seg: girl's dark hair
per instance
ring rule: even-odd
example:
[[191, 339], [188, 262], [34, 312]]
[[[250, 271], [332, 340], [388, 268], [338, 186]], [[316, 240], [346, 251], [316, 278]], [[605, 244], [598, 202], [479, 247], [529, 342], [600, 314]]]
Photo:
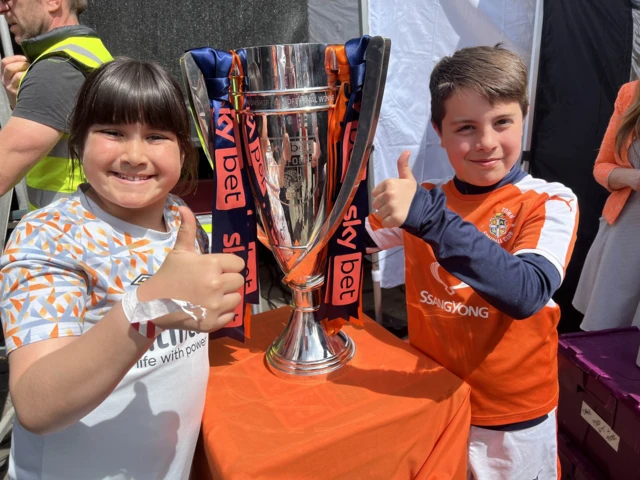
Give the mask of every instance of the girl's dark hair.
[[91, 127], [96, 124], [132, 124], [139, 123], [172, 132], [176, 135], [180, 150], [184, 157], [181, 174], [180, 186], [192, 190], [197, 178], [197, 169], [198, 155], [191, 141], [189, 117], [179, 85], [162, 67], [155, 63], [126, 58], [118, 58], [99, 67], [87, 77], [78, 95], [77, 102], [70, 118], [69, 150], [71, 158], [75, 160], [73, 168], [78, 168], [77, 162], [81, 162], [85, 142]]

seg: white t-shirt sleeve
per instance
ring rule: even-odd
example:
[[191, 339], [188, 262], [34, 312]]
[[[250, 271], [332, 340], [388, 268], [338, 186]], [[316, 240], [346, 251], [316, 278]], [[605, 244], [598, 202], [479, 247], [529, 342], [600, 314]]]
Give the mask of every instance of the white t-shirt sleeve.
[[30, 252], [29, 246], [8, 245], [7, 252], [2, 259], [2, 269], [0, 273], [0, 309], [8, 353], [24, 345], [53, 338], [82, 335], [83, 323], [87, 293], [87, 285], [83, 274], [64, 262], [44, 255]]

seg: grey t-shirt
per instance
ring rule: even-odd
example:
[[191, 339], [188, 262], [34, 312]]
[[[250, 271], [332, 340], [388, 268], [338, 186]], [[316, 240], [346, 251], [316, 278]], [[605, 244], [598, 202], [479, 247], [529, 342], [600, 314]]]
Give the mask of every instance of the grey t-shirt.
[[53, 128], [59, 131], [68, 133], [68, 118], [75, 104], [76, 97], [85, 79], [83, 72], [76, 68], [72, 62], [64, 58], [51, 57], [38, 62], [32, 67], [23, 80], [20, 89], [17, 103], [12, 115], [39, 123]]

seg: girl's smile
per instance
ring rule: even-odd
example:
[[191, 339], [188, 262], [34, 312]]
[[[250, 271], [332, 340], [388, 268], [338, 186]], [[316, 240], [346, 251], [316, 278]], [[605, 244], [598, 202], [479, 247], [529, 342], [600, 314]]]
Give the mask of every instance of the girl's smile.
[[108, 213], [127, 222], [158, 230], [164, 229], [163, 212], [167, 194], [173, 189], [179, 180], [182, 163], [182, 154], [175, 134], [146, 124], [135, 123], [131, 124], [105, 125], [97, 124], [90, 127], [86, 138], [83, 156], [83, 164], [86, 176], [92, 187], [90, 195], [99, 206]]
[[114, 175], [119, 179], [120, 179], [127, 182], [134, 183], [139, 183], [144, 182], [152, 178], [154, 176], [150, 175], [144, 176], [138, 175], [134, 176], [116, 172], [110, 172]]

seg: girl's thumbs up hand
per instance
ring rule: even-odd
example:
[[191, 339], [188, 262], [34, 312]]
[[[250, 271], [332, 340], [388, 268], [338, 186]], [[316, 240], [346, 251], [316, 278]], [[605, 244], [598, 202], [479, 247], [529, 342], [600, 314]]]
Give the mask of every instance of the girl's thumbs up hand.
[[212, 331], [222, 327], [233, 319], [235, 309], [241, 301], [241, 296], [238, 290], [244, 286], [243, 271], [245, 267], [244, 261], [239, 257], [231, 254], [196, 254], [196, 220], [191, 210], [186, 207], [179, 208], [182, 221], [173, 250], [168, 254], [159, 270], [137, 289], [138, 301], [143, 302], [158, 299], [172, 299], [186, 301], [206, 309], [207, 313], [204, 319], [197, 321], [187, 317], [183, 314], [170, 314], [153, 321], [163, 329], [176, 328], [200, 331]]

